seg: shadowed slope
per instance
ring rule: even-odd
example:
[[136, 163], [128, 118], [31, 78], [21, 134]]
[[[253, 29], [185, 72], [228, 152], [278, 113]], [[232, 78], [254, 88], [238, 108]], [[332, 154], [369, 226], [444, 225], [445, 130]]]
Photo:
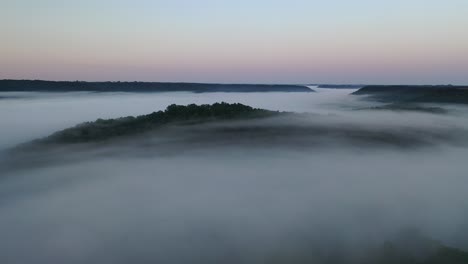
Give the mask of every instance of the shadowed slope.
[[368, 95], [372, 99], [384, 102], [403, 103], [445, 103], [464, 104], [468, 104], [468, 86], [406, 86], [402, 85], [400, 86], [366, 86], [353, 93], [355, 95]]

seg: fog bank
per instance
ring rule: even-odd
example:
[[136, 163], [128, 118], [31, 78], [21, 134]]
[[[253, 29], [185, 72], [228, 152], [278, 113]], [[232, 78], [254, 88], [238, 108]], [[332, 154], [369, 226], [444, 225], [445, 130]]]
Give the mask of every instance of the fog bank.
[[[270, 119], [259, 121], [218, 124], [175, 130], [179, 133], [154, 134], [150, 137], [107, 145], [103, 148], [87, 147], [77, 151], [72, 146], [63, 150], [61, 157], [73, 156], [72, 162], [61, 162], [14, 171], [0, 178], [0, 233], [4, 239], [0, 240], [0, 263], [291, 263], [300, 263], [301, 258], [321, 264], [326, 255], [340, 255], [349, 263], [361, 263], [366, 254], [393, 239], [403, 230], [415, 229], [450, 246], [468, 250], [468, 192], [466, 133], [468, 126], [466, 108], [455, 107], [446, 115], [384, 111], [352, 111], [357, 108], [373, 104], [348, 95], [350, 90], [318, 90], [316, 94], [178, 94], [61, 94], [57, 95], [31, 94], [0, 102], [0, 120], [8, 129], [2, 131], [2, 148], [87, 120], [149, 113], [164, 108], [168, 104], [209, 103], [217, 101], [238, 102], [266, 109], [316, 113], [299, 119]], [[279, 127], [291, 124], [326, 130], [318, 137], [302, 136], [318, 142], [302, 148], [291, 147], [292, 138], [270, 138], [261, 144], [239, 143], [233, 131], [219, 141], [200, 137], [228, 127]], [[405, 136], [412, 140], [425, 139], [425, 147], [396, 148], [378, 144], [368, 147], [363, 140], [348, 145], [349, 131]], [[147, 142], [158, 140], [164, 143], [150, 147]], [[46, 150], [39, 155], [48, 156]]]

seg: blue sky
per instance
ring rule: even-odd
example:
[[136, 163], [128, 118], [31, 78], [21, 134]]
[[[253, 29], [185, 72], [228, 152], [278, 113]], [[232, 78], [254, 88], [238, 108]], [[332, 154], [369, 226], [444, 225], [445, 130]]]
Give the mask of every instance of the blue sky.
[[0, 78], [23, 78], [63, 80], [127, 80], [160, 81], [285, 83], [439, 83], [468, 84], [468, 1], [462, 0], [437, 1], [433, 0], [389, 1], [371, 0], [343, 1], [273, 1], [259, 0], [217, 1], [213, 0], [131, 1], [52, 1], [13, 0], [2, 1], [0, 11], [0, 32], [3, 36], [0, 48]]

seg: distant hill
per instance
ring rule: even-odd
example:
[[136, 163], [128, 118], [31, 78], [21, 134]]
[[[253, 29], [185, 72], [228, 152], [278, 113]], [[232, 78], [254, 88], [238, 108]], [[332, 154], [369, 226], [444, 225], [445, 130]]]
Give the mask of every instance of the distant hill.
[[368, 107], [356, 109], [357, 110], [375, 110], [396, 111], [417, 112], [429, 113], [436, 114], [445, 114], [449, 112], [445, 109], [440, 107], [427, 106], [423, 106], [418, 104], [412, 103], [392, 103], [388, 104], [379, 106]]
[[101, 92], [169, 92], [182, 91], [199, 93], [212, 92], [315, 92], [306, 86], [298, 85], [279, 85], [257, 84], [214, 84], [192, 83], [179, 83], [157, 82], [87, 82], [77, 81], [73, 82], [67, 81], [54, 81], [32, 80], [0, 80], [0, 92], [25, 91], [50, 92], [71, 92], [78, 91]]
[[451, 85], [443, 86], [442, 85], [436, 86], [411, 86], [399, 85], [397, 86], [366, 86], [353, 93], [355, 95], [368, 95], [372, 99], [384, 102], [399, 103], [445, 103], [468, 104], [468, 86], [449, 86]]

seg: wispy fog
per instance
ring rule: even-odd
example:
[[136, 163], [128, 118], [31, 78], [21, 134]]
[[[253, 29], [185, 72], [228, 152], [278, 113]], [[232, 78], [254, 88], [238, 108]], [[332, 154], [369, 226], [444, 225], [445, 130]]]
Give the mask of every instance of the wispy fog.
[[115, 118], [124, 116], [145, 114], [164, 109], [171, 104], [209, 104], [223, 101], [231, 103], [241, 103], [256, 107], [274, 110], [309, 112], [315, 112], [319, 111], [325, 113], [336, 111], [336, 107], [344, 100], [350, 103], [354, 100], [345, 96], [353, 90], [332, 90], [316, 89], [319, 93], [202, 93], [198, 94], [185, 92], [171, 93], [89, 93], [81, 92], [59, 93], [9, 92], [3, 92], [0, 97], [0, 147], [13, 145], [42, 136], [45, 136], [60, 129], [66, 128], [87, 121], [93, 121], [99, 118]]
[[[116, 141], [102, 148], [68, 149], [60, 151], [62, 159], [73, 156], [71, 160], [20, 170], [12, 170], [0, 179], [0, 263], [285, 263], [295, 263], [292, 259], [310, 255], [319, 263], [323, 256], [340, 253], [349, 263], [358, 263], [368, 251], [377, 248], [404, 230], [416, 228], [428, 236], [460, 249], [468, 250], [468, 176], [467, 149], [468, 111], [462, 107], [454, 107], [446, 114], [353, 110], [373, 105], [348, 94], [353, 91], [317, 89], [317, 93], [194, 94], [190, 93], [126, 94], [69, 93], [61, 94], [8, 93], [9, 98], [0, 99], [0, 145], [3, 149], [81, 122], [104, 118], [144, 114], [163, 109], [170, 104], [238, 102], [265, 109], [316, 113], [298, 118], [276, 118], [259, 121], [219, 124], [174, 130], [130, 143]], [[243, 138], [243, 134], [232, 129], [238, 127], [258, 128], [263, 126], [279, 131], [284, 127], [306, 127], [311, 134], [276, 134], [261, 138]], [[380, 139], [379, 134], [399, 140], [405, 139], [401, 148]], [[370, 134], [376, 141], [368, 141]], [[420, 140], [423, 144], [409, 144]]]

